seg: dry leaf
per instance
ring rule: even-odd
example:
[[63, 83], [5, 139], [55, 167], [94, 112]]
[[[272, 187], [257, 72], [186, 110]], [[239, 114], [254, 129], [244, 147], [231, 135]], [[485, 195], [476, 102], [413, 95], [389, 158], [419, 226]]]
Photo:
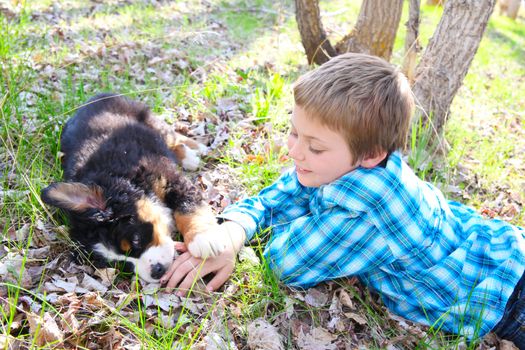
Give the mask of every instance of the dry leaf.
[[94, 273], [95, 275], [101, 279], [101, 281], [100, 281], [104, 286], [109, 287], [111, 286], [117, 274], [117, 270], [114, 268], [104, 268], [102, 269], [96, 269]]
[[106, 305], [105, 301], [101, 298], [99, 294], [94, 292], [90, 292], [85, 294], [83, 300], [83, 304], [82, 304], [84, 308], [88, 308], [90, 310], [97, 310], [105, 306]]
[[260, 261], [252, 247], [243, 246], [239, 252], [238, 257], [240, 261], [246, 261], [250, 263], [250, 265], [256, 266], [260, 265]]
[[116, 350], [125, 349], [122, 345], [123, 335], [117, 330], [112, 326], [111, 326], [107, 333], [101, 337], [100, 337], [98, 343], [97, 341], [98, 348]]
[[28, 306], [30, 311], [32, 312], [39, 313], [42, 307], [42, 306], [38, 301], [41, 299], [32, 297], [25, 295], [23, 295], [19, 297], [19, 301], [21, 304], [25, 304], [24, 309], [25, 310], [27, 310], [27, 306]]
[[355, 309], [355, 307], [348, 293], [344, 289], [340, 289], [339, 294], [339, 298], [342, 305], [350, 308], [351, 309]]
[[305, 335], [302, 331], [299, 334], [297, 341], [297, 346], [302, 350], [336, 350], [337, 348], [336, 344], [333, 344], [337, 337], [333, 335], [321, 327], [318, 327], [313, 329]]
[[337, 316], [332, 318], [327, 325], [327, 327], [330, 331], [334, 331], [341, 332], [345, 331], [346, 327], [345, 323], [344, 322], [341, 318]]
[[340, 300], [336, 295], [335, 292], [332, 297], [332, 301], [329, 308], [329, 312], [331, 316], [335, 316], [339, 315], [342, 311], [342, 306]]
[[151, 295], [147, 294], [143, 295], [142, 299], [144, 304], [146, 308], [151, 306], [158, 307], [167, 312], [173, 311], [175, 309], [181, 307], [181, 298], [172, 293], [159, 293]]
[[202, 344], [199, 345], [206, 350], [237, 350], [236, 344], [232, 341], [228, 342], [222, 338], [219, 334], [214, 332], [210, 332], [205, 336]]
[[238, 108], [238, 103], [230, 98], [221, 98], [217, 100], [217, 112], [219, 115], [223, 114], [227, 114], [228, 112]]
[[305, 302], [310, 305], [316, 307], [321, 307], [327, 304], [329, 298], [328, 294], [322, 292], [315, 288], [310, 288], [305, 296]]
[[80, 328], [80, 324], [78, 320], [75, 315], [75, 312], [72, 310], [68, 310], [63, 316], [60, 321], [60, 324], [62, 328], [65, 332], [72, 333], [76, 333], [78, 332]]
[[50, 246], [44, 246], [44, 247], [33, 249], [28, 249], [26, 255], [28, 259], [46, 259], [50, 254]]
[[92, 277], [87, 274], [84, 274], [84, 275], [81, 286], [85, 288], [90, 291], [97, 291], [103, 294], [107, 292], [108, 288], [98, 281]]
[[298, 337], [302, 332], [303, 334], [308, 331], [309, 331], [310, 327], [308, 324], [298, 319], [294, 318], [295, 319], [290, 320], [290, 330], [293, 336]]
[[519, 350], [519, 349], [513, 342], [506, 340], [500, 340], [500, 343], [499, 350]]
[[81, 293], [85, 293], [89, 292], [88, 290], [79, 286], [77, 278], [73, 276], [69, 279], [72, 281], [67, 281], [60, 279], [55, 279], [51, 282], [46, 282], [44, 285], [44, 291], [51, 292], [66, 292], [70, 293], [74, 292]]
[[248, 338], [247, 343], [248, 347], [252, 350], [283, 350], [284, 348], [282, 337], [278, 332], [276, 327], [275, 327], [262, 318], [259, 318], [252, 322], [248, 326]]
[[11, 350], [25, 349], [27, 347], [23, 347], [23, 342], [20, 340], [10, 335], [0, 334], [0, 349]]
[[346, 317], [351, 319], [355, 321], [359, 324], [362, 325], [366, 325], [367, 323], [367, 319], [362, 316], [356, 313], [350, 312], [343, 313]]
[[24, 259], [24, 257], [17, 253], [12, 252], [8, 252], [0, 261], [0, 275], [4, 280], [13, 282], [17, 280], [18, 274], [20, 273]]
[[79, 330], [79, 323], [75, 315], [81, 307], [81, 300], [73, 293], [68, 293], [58, 297], [57, 303], [64, 306], [67, 306], [67, 311], [60, 320], [60, 324], [62, 328], [65, 332], [74, 333]]
[[9, 237], [13, 240], [20, 241], [27, 241], [30, 231], [30, 225], [28, 224], [24, 224], [21, 228], [15, 231], [14, 237]]
[[293, 316], [294, 312], [294, 301], [293, 299], [286, 296], [284, 300], [285, 300], [285, 311], [286, 317], [289, 319]]
[[35, 343], [39, 346], [43, 346], [47, 344], [52, 343], [62, 342], [64, 338], [64, 334], [60, 329], [58, 325], [50, 314], [49, 312], [45, 312], [43, 318], [36, 314], [31, 312], [27, 314], [27, 318], [29, 323], [30, 329], [30, 334], [34, 337]]

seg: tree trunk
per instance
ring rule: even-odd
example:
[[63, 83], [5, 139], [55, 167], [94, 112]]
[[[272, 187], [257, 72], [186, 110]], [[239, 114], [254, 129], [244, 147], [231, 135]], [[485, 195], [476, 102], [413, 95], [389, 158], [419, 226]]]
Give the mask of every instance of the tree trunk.
[[407, 26], [407, 30], [405, 42], [405, 53], [402, 70], [407, 77], [411, 84], [413, 83], [415, 74], [417, 56], [421, 49], [418, 38], [419, 37], [420, 9], [420, 0], [410, 0], [409, 5], [409, 19], [406, 25]]
[[351, 52], [356, 52], [365, 53], [381, 57], [389, 62], [392, 52], [395, 38], [398, 28], [401, 16], [403, 4], [403, 0], [391, 0], [387, 1], [381, 0], [364, 0], [361, 6], [360, 13], [355, 28], [350, 34], [346, 36], [335, 46], [338, 53]]
[[453, 99], [462, 83], [477, 50], [491, 14], [495, 5], [495, 0], [454, 0], [456, 1], [446, 1], [443, 14], [434, 34], [428, 45], [416, 70], [416, 78], [413, 88], [417, 104], [424, 112], [418, 111], [416, 118], [424, 117], [426, 122], [431, 121], [433, 127], [436, 132], [436, 136], [441, 137], [443, 128], [449, 113], [449, 109]]
[[517, 17], [519, 11], [521, 0], [500, 0], [499, 2], [500, 14], [503, 14], [515, 20]]
[[296, 10], [296, 19], [301, 38], [307, 57], [309, 65], [310, 64], [316, 63], [321, 64], [327, 61], [332, 57], [338, 55], [330, 43], [324, 30], [321, 20], [318, 0], [295, 0]]
[[321, 22], [319, 6], [319, 0], [295, 0], [296, 10], [296, 19], [309, 64], [315, 63], [321, 64], [338, 54], [346, 52], [359, 52], [378, 56], [388, 60], [390, 59], [394, 43], [395, 36], [399, 25], [402, 9], [403, 0], [363, 0], [360, 13], [355, 27], [351, 33], [343, 38], [334, 49], [327, 37]]

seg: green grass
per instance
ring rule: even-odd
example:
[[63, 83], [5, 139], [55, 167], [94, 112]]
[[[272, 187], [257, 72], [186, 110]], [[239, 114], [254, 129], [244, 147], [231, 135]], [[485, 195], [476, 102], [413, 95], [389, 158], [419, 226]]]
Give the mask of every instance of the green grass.
[[[224, 130], [228, 137], [210, 153], [204, 173], [211, 174], [225, 189], [252, 195], [271, 183], [290, 162], [286, 156], [286, 137], [292, 104], [291, 85], [300, 74], [308, 69], [296, 28], [292, 3], [264, 1], [189, 1], [153, 4], [149, 2], [57, 2], [57, 14], [48, 9], [55, 1], [26, 1], [13, 20], [0, 14], [0, 170], [2, 189], [0, 212], [1, 245], [0, 262], [5, 261], [6, 253], [22, 256], [21, 267], [0, 282], [0, 334], [29, 348], [38, 335], [31, 335], [27, 321], [18, 322], [22, 296], [41, 301], [44, 285], [56, 271], [45, 271], [29, 290], [22, 285], [30, 269], [43, 264], [23, 253], [42, 244], [42, 223], [53, 232], [65, 222], [63, 217], [43, 205], [39, 198], [40, 189], [62, 176], [58, 154], [61, 126], [87, 98], [100, 91], [116, 91], [144, 101], [174, 124], [181, 121], [191, 128], [200, 121], [206, 121], [208, 135]], [[521, 18], [516, 22], [494, 15], [470, 70], [452, 106], [452, 113], [445, 130], [450, 152], [442, 159], [428, 148], [424, 130], [415, 127], [411, 140], [410, 164], [421, 176], [443, 188], [455, 188], [447, 194], [480, 209], [490, 209], [502, 214], [510, 202], [521, 206], [521, 212], [506, 218], [516, 224], [525, 225], [523, 210], [525, 178], [524, 159], [525, 66], [523, 62], [525, 42], [525, 24]], [[280, 330], [291, 344], [297, 333], [291, 320], [325, 326], [330, 304], [316, 308], [298, 299], [297, 295], [279, 283], [264, 260], [258, 265], [246, 261], [239, 263], [224, 294], [207, 299], [206, 310], [196, 314], [189, 305], [168, 312], [169, 324], [158, 321], [161, 310], [146, 310], [141, 306], [139, 285], [132, 285], [126, 307], [113, 307], [110, 302], [98, 310], [84, 310], [91, 318], [100, 313], [102, 318], [68, 339], [76, 339], [79, 348], [85, 348], [101, 334], [120, 334], [125, 344], [137, 342], [145, 348], [170, 350], [175, 341], [182, 348], [189, 348], [203, 340], [211, 330], [223, 329], [225, 340], [245, 345], [247, 324], [260, 317], [282, 325]], [[390, 318], [376, 297], [358, 284], [351, 285], [339, 281], [321, 286], [331, 295], [342, 289], [351, 295], [357, 313], [367, 320], [368, 325], [345, 324], [362, 337], [368, 348], [381, 348], [383, 340], [407, 335]], [[326, 30], [334, 41], [347, 33], [357, 17], [359, 3], [336, 1], [321, 1]], [[436, 332], [426, 338], [410, 340], [408, 348], [459, 348], [462, 340]], [[421, 34], [422, 45], [427, 43], [441, 15], [441, 9], [423, 6]], [[391, 61], [399, 64], [403, 58], [405, 10]], [[42, 300], [39, 315], [49, 312], [59, 320], [67, 310]], [[29, 226], [28, 236], [23, 240], [13, 239], [13, 232]], [[65, 251], [53, 240], [50, 261]], [[334, 332], [351, 344], [348, 332]], [[258, 255], [262, 255], [263, 243], [254, 244]]]

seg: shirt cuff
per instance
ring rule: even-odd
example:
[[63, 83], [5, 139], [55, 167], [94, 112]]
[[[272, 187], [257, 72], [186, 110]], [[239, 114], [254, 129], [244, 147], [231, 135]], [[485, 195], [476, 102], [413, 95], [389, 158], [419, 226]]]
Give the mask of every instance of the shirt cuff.
[[226, 220], [236, 222], [244, 228], [246, 237], [246, 242], [249, 242], [252, 238], [257, 230], [257, 224], [251, 215], [242, 212], [234, 211], [226, 211], [216, 217]]

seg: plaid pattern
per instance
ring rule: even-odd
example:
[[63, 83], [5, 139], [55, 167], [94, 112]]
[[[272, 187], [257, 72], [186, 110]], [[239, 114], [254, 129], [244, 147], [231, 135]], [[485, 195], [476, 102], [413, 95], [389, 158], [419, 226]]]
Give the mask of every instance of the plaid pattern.
[[439, 190], [432, 185], [420, 180], [402, 160], [398, 152], [390, 155], [386, 168], [356, 169], [330, 184], [315, 189], [301, 186], [293, 170], [286, 173], [272, 185], [260, 192], [258, 196], [245, 199], [227, 208], [221, 217], [240, 223], [246, 230], [249, 239], [261, 228], [272, 227], [272, 234], [264, 253], [273, 269], [286, 284], [307, 288], [323, 281], [351, 275], [360, 277], [363, 282], [381, 294], [386, 305], [391, 311], [408, 319], [472, 338], [480, 337], [490, 331], [502, 317], [506, 303], [525, 269], [525, 230], [499, 220], [486, 220], [466, 206], [445, 199]]

